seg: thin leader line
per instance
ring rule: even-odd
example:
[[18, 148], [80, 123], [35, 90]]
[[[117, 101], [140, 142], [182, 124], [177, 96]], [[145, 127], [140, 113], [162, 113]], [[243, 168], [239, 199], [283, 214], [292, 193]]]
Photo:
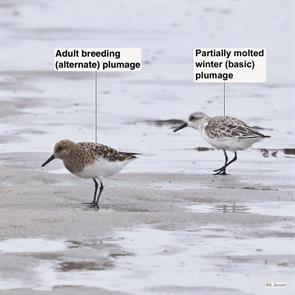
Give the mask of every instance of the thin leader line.
[[99, 72], [95, 71], [95, 143], [97, 143], [98, 137], [98, 73]]
[[224, 113], [224, 118], [226, 115], [226, 85], [224, 82], [224, 111], [223, 109]]

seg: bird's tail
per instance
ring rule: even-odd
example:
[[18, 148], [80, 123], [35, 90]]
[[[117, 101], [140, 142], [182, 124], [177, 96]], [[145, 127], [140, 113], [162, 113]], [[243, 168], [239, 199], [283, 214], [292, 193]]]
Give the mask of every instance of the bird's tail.
[[252, 134], [253, 132], [256, 136], [257, 135], [262, 138], [270, 138], [271, 136], [263, 134], [264, 133], [259, 132], [255, 129], [254, 131], [252, 127]]
[[137, 158], [138, 155], [143, 155], [141, 153], [137, 153], [125, 152], [121, 152], [125, 155], [128, 156], [129, 159], [133, 159]]

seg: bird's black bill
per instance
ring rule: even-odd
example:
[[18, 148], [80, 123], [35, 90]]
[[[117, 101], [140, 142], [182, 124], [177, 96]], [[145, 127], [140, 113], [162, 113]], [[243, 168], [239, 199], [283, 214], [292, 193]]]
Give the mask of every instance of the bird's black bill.
[[46, 161], [40, 166], [43, 167], [56, 158], [55, 157], [54, 155], [53, 155], [49, 157], [47, 161]]
[[173, 132], [176, 132], [188, 126], [188, 123], [185, 122], [178, 127], [173, 130]]

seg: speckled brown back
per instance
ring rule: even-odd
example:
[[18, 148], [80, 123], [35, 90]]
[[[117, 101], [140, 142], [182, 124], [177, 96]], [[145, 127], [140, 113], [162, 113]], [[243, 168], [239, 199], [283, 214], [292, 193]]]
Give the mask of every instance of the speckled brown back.
[[249, 138], [266, 137], [268, 137], [260, 133], [253, 128], [247, 125], [242, 121], [236, 118], [232, 117], [224, 117], [218, 116], [220, 117], [213, 117], [208, 120], [208, 124], [205, 128], [206, 134], [211, 138], [234, 137], [245, 138]]

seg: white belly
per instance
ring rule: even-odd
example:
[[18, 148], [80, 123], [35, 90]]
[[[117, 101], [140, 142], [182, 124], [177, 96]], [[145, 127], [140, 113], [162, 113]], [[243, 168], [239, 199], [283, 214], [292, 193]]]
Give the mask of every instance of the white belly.
[[109, 177], [114, 175], [123, 169], [131, 160], [121, 161], [108, 161], [106, 159], [102, 159], [95, 161], [93, 164], [85, 166], [85, 168], [81, 171], [74, 174], [82, 178], [95, 178], [102, 179], [106, 177]]
[[240, 138], [234, 137], [214, 138], [210, 138], [206, 136], [205, 138], [207, 142], [217, 149], [221, 149], [235, 152], [233, 151], [243, 150], [248, 148], [261, 139], [259, 138]]

